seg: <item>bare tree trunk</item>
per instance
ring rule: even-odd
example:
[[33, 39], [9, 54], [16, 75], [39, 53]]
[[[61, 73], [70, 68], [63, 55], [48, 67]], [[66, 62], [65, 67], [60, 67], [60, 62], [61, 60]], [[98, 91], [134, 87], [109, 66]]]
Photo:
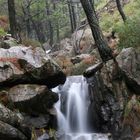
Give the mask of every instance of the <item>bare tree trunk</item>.
[[122, 8], [122, 6], [120, 0], [116, 0], [117, 7], [120, 14], [124, 22], [127, 20], [126, 16]]
[[15, 5], [14, 0], [8, 0], [8, 5], [9, 19], [10, 27], [10, 31], [12, 35], [12, 37], [17, 38], [17, 29], [16, 25], [17, 27], [16, 18]]
[[[61, 41], [60, 40], [60, 36], [59, 27], [59, 22], [58, 21], [59, 20], [55, 21], [56, 30], [56, 34], [57, 42]], [[57, 3], [53, 2], [53, 6], [54, 12], [56, 9], [56, 4]]]
[[31, 27], [30, 14], [31, 16], [30, 11], [30, 4], [31, 4], [30, 0], [26, 0], [25, 7], [23, 5], [22, 9], [24, 14], [26, 27], [27, 33], [27, 37], [31, 38]]
[[[27, 15], [26, 26], [27, 30], [27, 34], [30, 39], [31, 37], [31, 26], [30, 22], [29, 15]], [[29, 12], [29, 8], [27, 11], [28, 11], [28, 14], [31, 14]]]
[[36, 24], [34, 20], [33, 20], [31, 16], [30, 15], [30, 19], [32, 23], [32, 25], [36, 33], [36, 35], [38, 39], [38, 40], [40, 43], [44, 43], [45, 41], [45, 37], [40, 28], [42, 28], [41, 22], [40, 24]]
[[50, 18], [51, 12], [50, 14], [50, 9], [48, 0], [46, 0], [46, 12], [48, 17], [47, 22], [48, 35], [50, 42], [49, 40], [51, 47], [53, 44], [53, 30], [54, 32], [52, 22]]
[[57, 42], [61, 41], [60, 40], [60, 34], [59, 27], [59, 23], [57, 22], [56, 27], [57, 29], [56, 30], [57, 34], [56, 32], [57, 36]]
[[71, 4], [72, 3], [68, 2], [68, 6], [70, 18], [71, 27], [71, 31], [73, 34], [74, 30], [73, 19], [72, 13], [72, 9]]
[[90, 0], [92, 7], [94, 7], [94, 0]]
[[73, 21], [74, 31], [76, 29], [77, 25], [76, 20], [75, 7], [76, 6], [72, 5], [72, 13]]
[[101, 57], [103, 61], [104, 62], [108, 61], [108, 60], [113, 58], [112, 51], [110, 47], [109, 49], [107, 42], [104, 38], [103, 34], [100, 28], [97, 17], [96, 18], [96, 14], [93, 6], [93, 9], [91, 3], [89, 0], [80, 0], [82, 5], [87, 17], [89, 24], [91, 28], [94, 39], [97, 47], [99, 51]]
[[75, 6], [75, 11], [76, 23], [76, 28], [80, 26], [80, 12], [79, 3], [76, 3]]

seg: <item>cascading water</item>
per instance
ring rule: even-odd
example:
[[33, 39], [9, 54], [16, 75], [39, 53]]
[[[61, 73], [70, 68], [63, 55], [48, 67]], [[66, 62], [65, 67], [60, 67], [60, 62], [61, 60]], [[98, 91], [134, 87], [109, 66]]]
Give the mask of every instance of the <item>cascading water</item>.
[[[82, 76], [70, 76], [72, 77], [68, 77], [65, 84], [54, 89], [52, 90], [55, 92], [59, 94], [59, 100], [55, 105], [55, 107], [57, 111], [58, 127], [59, 131], [63, 131], [65, 136], [64, 136], [63, 140], [108, 140], [108, 139], [107, 135], [96, 134], [94, 133], [89, 133], [88, 119], [88, 107], [90, 102], [89, 101], [88, 89], [88, 85], [85, 78]], [[62, 98], [63, 96], [63, 100]]]

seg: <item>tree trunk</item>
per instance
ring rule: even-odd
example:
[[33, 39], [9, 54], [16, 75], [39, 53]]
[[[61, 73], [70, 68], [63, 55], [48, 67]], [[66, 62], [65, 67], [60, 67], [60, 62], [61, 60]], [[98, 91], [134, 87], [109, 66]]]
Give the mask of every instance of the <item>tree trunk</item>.
[[76, 17], [76, 28], [80, 26], [80, 11], [79, 2], [78, 4], [77, 2], [76, 6], [75, 10], [76, 9], [75, 13]]
[[26, 15], [27, 20], [26, 18], [26, 23], [27, 35], [30, 39], [31, 37], [31, 28], [30, 15], [31, 15], [30, 12], [30, 2], [31, 1], [27, 0], [27, 4], [25, 13]]
[[26, 23], [27, 35], [30, 39], [31, 37], [31, 29], [29, 16], [27, 16], [28, 18], [26, 21]]
[[113, 58], [112, 51], [110, 47], [109, 49], [107, 42], [104, 38], [103, 34], [100, 28], [97, 17], [96, 16], [95, 10], [93, 6], [93, 9], [92, 6], [89, 0], [80, 0], [82, 5], [87, 17], [89, 24], [91, 28], [94, 39], [97, 47], [99, 51], [101, 57], [103, 61], [104, 62], [105, 62]]
[[124, 22], [127, 20], [126, 16], [122, 8], [120, 0], [116, 0], [117, 7], [120, 14]]
[[10, 32], [12, 35], [12, 37], [17, 38], [17, 30], [16, 25], [17, 25], [16, 21], [16, 17], [15, 6], [14, 0], [8, 0], [8, 6], [9, 18], [10, 28]]
[[33, 20], [31, 16], [30, 15], [30, 19], [32, 23], [32, 25], [34, 29], [39, 42], [42, 43], [46, 42], [45, 41], [45, 37], [43, 33], [42, 33], [40, 29], [42, 26], [40, 22], [40, 24], [36, 24], [34, 20]]
[[[55, 22], [56, 30], [56, 34], [57, 42], [61, 41], [60, 40], [60, 36], [59, 27], [59, 21], [57, 19]], [[56, 9], [56, 4], [57, 3], [53, 2], [53, 6], [54, 12]]]
[[94, 4], [94, 0], [90, 0], [90, 2], [93, 8]]
[[73, 19], [72, 13], [72, 9], [71, 4], [72, 3], [68, 2], [68, 6], [70, 18], [71, 27], [71, 31], [73, 34], [74, 30]]
[[30, 27], [30, 17], [29, 19], [30, 15], [29, 17], [30, 13], [30, 5], [28, 5], [28, 3], [24, 5], [22, 5], [22, 9], [24, 16], [24, 20], [26, 28], [26, 37], [29, 37], [30, 39], [30, 30], [31, 32]]
[[76, 6], [72, 5], [72, 12], [73, 22], [74, 30], [75, 30], [77, 26], [76, 17], [75, 11], [75, 7]]
[[46, 0], [46, 13], [48, 18], [47, 21], [48, 37], [50, 41], [49, 40], [51, 47], [53, 44], [53, 30], [54, 32], [52, 22], [50, 18], [51, 12], [50, 14], [50, 9], [49, 5], [50, 7], [48, 0]]

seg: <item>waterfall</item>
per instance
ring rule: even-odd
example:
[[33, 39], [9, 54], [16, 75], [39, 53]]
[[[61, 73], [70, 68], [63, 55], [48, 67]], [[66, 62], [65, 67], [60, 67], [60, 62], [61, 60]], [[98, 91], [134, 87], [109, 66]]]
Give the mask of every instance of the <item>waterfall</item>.
[[59, 100], [55, 105], [56, 110], [57, 112], [58, 128], [59, 130], [57, 131], [63, 131], [64, 133], [64, 137], [61, 139], [59, 140], [108, 140], [107, 135], [101, 134], [91, 133], [89, 132], [88, 119], [88, 107], [90, 103], [88, 89], [88, 84], [83, 76], [71, 76], [69, 77], [68, 77], [64, 85], [53, 89], [53, 91], [59, 94]]

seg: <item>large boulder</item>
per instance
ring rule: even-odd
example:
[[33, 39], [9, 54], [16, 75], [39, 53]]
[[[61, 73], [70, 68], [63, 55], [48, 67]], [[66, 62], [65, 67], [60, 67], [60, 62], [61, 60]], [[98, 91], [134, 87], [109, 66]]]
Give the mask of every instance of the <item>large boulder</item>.
[[0, 48], [0, 86], [4, 87], [9, 86], [13, 86], [19, 84], [24, 84], [28, 83], [33, 84], [40, 84], [47, 85], [49, 89], [65, 82], [66, 77], [65, 76], [59, 67], [50, 57], [46, 55], [45, 51], [41, 48], [37, 47], [36, 48], [21, 46], [13, 46], [15, 47], [11, 47], [8, 49]]
[[0, 105], [0, 139], [10, 140], [14, 140], [19, 139], [19, 140], [26, 139], [31, 137], [31, 132], [29, 128], [23, 123], [23, 116], [20, 114], [12, 111], [7, 108], [1, 104]]
[[134, 48], [125, 48], [127, 49], [123, 49], [121, 53], [118, 55], [117, 59], [119, 66], [123, 72], [124, 76], [125, 76], [126, 82], [130, 89], [131, 89], [138, 94], [140, 94], [140, 52]]
[[30, 116], [32, 115], [28, 116], [27, 114], [24, 114], [24, 121], [23, 119], [24, 124], [27, 124], [25, 125], [32, 127], [30, 128], [40, 129], [38, 128], [43, 128], [47, 127], [50, 120], [50, 116], [48, 114], [46, 115], [41, 115], [43, 114], [36, 116]]
[[74, 47], [75, 50], [80, 53], [90, 53], [93, 48], [93, 45], [95, 45], [95, 42], [92, 35], [91, 29], [88, 27], [84, 28], [86, 29], [81, 29], [73, 33], [72, 38], [72, 43]]
[[0, 122], [0, 139], [3, 140], [27, 140], [27, 136], [26, 138], [25, 135], [17, 129], [10, 125], [1, 121]]
[[22, 118], [20, 117], [15, 113], [10, 110], [4, 106], [5, 105], [0, 104], [0, 120], [11, 125], [16, 126], [20, 125], [20, 124], [22, 120]]
[[46, 86], [42, 85], [31, 85], [27, 84], [29, 85], [17, 85], [11, 88], [8, 92], [8, 96], [15, 106], [17, 108], [21, 111], [26, 113], [33, 114], [42, 114], [40, 113], [46, 114], [50, 111], [48, 110], [52, 108], [54, 103], [58, 101], [58, 95], [47, 88]]

